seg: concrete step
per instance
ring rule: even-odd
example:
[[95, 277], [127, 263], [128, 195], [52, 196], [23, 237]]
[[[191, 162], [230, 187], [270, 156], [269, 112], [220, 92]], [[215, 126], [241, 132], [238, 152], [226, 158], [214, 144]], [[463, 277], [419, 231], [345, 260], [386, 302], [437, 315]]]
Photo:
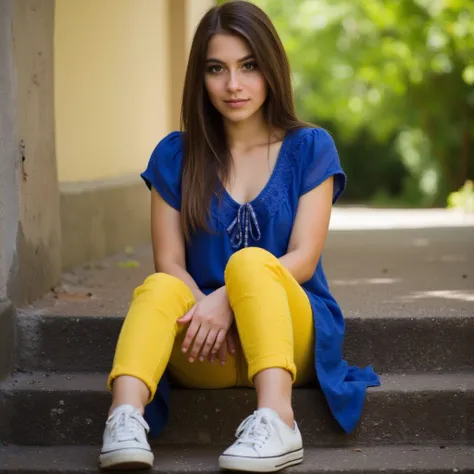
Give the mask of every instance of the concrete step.
[[[347, 436], [342, 433], [331, 416], [320, 392], [315, 389], [296, 389], [294, 393], [295, 414], [307, 446], [348, 446], [394, 444], [463, 444], [474, 443], [474, 372], [453, 374], [429, 374], [389, 375], [382, 377], [382, 387], [369, 389], [362, 419], [354, 434]], [[0, 440], [19, 445], [92, 445], [100, 443], [110, 397], [105, 388], [106, 375], [102, 373], [16, 373], [0, 384]], [[237, 426], [255, 407], [255, 391], [248, 389], [207, 390], [173, 389], [170, 423], [159, 440], [159, 444], [195, 444], [212, 445], [229, 443]]]
[[[454, 372], [472, 369], [474, 365], [474, 351], [471, 344], [474, 339], [474, 313], [456, 313], [434, 316], [427, 313], [415, 317], [385, 315], [366, 318], [350, 316], [346, 319], [347, 334], [345, 345], [345, 356], [348, 361], [357, 365], [372, 364], [379, 373]], [[18, 330], [19, 346], [18, 363], [22, 370], [52, 370], [69, 372], [78, 371], [106, 371], [110, 370], [116, 342], [124, 317], [114, 316], [66, 316], [38, 314], [34, 311], [21, 310], [18, 317]]]
[[[383, 472], [389, 474], [437, 474], [474, 473], [474, 451], [472, 447], [462, 446], [453, 446], [441, 448], [437, 446], [383, 446], [377, 447], [347, 448], [343, 449], [333, 448], [305, 448], [305, 459], [301, 465], [287, 469], [283, 472], [303, 474], [329, 473], [334, 474], [373, 474]], [[0, 449], [0, 474], [81, 474], [102, 472], [97, 468], [97, 458], [100, 447], [29, 447], [7, 446]], [[204, 473], [220, 473], [217, 460], [222, 448], [212, 447], [158, 447], [154, 447], [155, 461], [154, 468], [150, 472], [175, 474], [199, 472]]]

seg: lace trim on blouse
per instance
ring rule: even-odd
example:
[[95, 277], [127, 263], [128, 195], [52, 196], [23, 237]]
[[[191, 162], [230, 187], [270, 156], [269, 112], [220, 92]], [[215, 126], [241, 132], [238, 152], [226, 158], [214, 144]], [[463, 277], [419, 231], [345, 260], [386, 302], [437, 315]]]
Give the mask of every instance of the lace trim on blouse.
[[291, 132], [292, 136], [287, 137], [287, 143], [283, 143], [281, 152], [274, 170], [267, 184], [258, 197], [247, 203], [240, 205], [224, 190], [220, 204], [216, 201], [212, 206], [212, 214], [227, 230], [230, 236], [232, 247], [237, 249], [243, 246], [247, 248], [250, 236], [255, 241], [260, 241], [264, 224], [271, 219], [283, 204], [288, 200], [291, 183], [294, 178], [295, 162], [299, 157], [301, 148], [307, 134], [312, 132], [310, 128]]

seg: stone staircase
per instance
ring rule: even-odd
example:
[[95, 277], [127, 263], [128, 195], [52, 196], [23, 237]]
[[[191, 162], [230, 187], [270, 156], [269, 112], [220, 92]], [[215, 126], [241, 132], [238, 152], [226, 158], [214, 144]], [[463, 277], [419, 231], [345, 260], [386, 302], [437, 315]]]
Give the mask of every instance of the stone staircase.
[[[474, 293], [472, 289], [474, 262], [473, 228], [401, 231], [331, 232], [325, 253], [329, 280], [345, 311], [347, 324], [345, 356], [349, 362], [364, 365], [370, 362], [382, 376], [382, 387], [369, 389], [361, 423], [351, 436], [344, 435], [330, 416], [321, 394], [314, 388], [296, 389], [294, 395], [295, 414], [305, 441], [305, 463], [285, 471], [299, 473], [474, 473]], [[138, 250], [134, 258], [141, 263], [140, 269], [118, 268], [117, 263], [129, 257], [123, 255], [65, 276], [63, 287], [66, 298], [50, 295], [30, 308], [17, 310], [18, 370], [0, 384], [0, 473], [99, 473], [96, 462], [110, 397], [105, 389], [106, 376], [131, 290], [150, 270], [150, 251], [149, 247]], [[254, 391], [243, 389], [214, 391], [174, 389], [172, 395], [171, 420], [161, 438], [152, 444], [156, 458], [153, 473], [218, 472], [217, 458], [222, 448], [232, 441], [235, 428], [255, 407]]]

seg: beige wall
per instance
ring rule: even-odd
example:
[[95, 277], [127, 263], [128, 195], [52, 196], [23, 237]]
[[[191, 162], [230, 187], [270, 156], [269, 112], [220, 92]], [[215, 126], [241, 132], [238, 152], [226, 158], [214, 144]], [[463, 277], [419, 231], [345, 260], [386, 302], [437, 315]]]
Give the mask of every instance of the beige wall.
[[58, 173], [60, 182], [99, 180], [134, 174], [143, 169], [157, 140], [168, 131], [169, 106], [167, 92], [169, 85], [167, 70], [168, 2], [164, 0], [56, 0], [55, 35], [55, 94]]
[[198, 23], [202, 17], [208, 9], [215, 5], [216, 2], [213, 0], [186, 0], [186, 41], [187, 45], [186, 50], [186, 56], [188, 55], [194, 33]]
[[192, 34], [203, 13], [214, 4], [216, 0], [56, 0], [55, 23], [55, 80], [56, 148], [60, 189], [61, 230], [62, 234], [61, 250], [63, 270], [89, 261], [96, 260], [129, 246], [134, 246], [148, 241], [150, 237], [149, 207], [151, 197], [138, 176], [147, 164], [151, 152], [161, 138], [172, 130], [178, 128], [184, 74]]
[[197, 25], [206, 11], [216, 4], [215, 0], [169, 0], [170, 4], [169, 13], [169, 26], [171, 34], [171, 39], [169, 42], [169, 52], [170, 64], [169, 71], [171, 76], [170, 85], [171, 112], [170, 124], [173, 129], [179, 128], [180, 122], [181, 102], [187, 62], [192, 41]]
[[195, 28], [205, 11], [215, 4], [215, 0], [56, 0], [55, 27], [55, 80], [56, 146], [59, 183], [65, 183], [112, 179], [128, 175], [136, 175], [146, 166], [150, 153], [160, 138], [170, 131], [179, 127], [179, 112], [184, 71], [190, 45]]

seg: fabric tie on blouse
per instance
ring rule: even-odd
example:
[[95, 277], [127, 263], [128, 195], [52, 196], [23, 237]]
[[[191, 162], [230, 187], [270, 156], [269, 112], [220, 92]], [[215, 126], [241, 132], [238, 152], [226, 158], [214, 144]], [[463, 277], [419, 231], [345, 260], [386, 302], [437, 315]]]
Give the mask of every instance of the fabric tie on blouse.
[[244, 247], [248, 247], [248, 242], [249, 234], [256, 241], [260, 240], [261, 234], [256, 213], [250, 203], [246, 203], [241, 205], [237, 211], [237, 215], [230, 225], [228, 226], [227, 231], [230, 235], [230, 241], [233, 248], [239, 248], [243, 242]]

